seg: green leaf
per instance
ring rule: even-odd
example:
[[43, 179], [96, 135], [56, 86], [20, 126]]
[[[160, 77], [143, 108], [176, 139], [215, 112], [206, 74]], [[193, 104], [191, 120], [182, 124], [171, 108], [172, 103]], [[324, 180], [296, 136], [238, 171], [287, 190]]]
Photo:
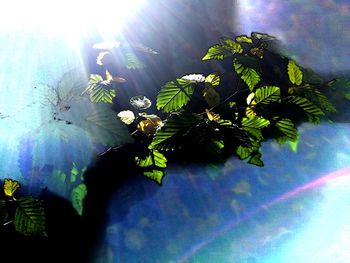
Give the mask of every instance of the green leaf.
[[259, 117], [253, 117], [249, 118], [243, 118], [242, 121], [242, 128], [247, 131], [257, 139], [263, 139], [261, 132], [261, 129], [266, 127], [269, 126], [270, 122], [269, 120]]
[[285, 118], [286, 119], [281, 119], [276, 122], [275, 124], [278, 129], [288, 138], [288, 140], [295, 142], [298, 141], [298, 131], [293, 122], [289, 119]]
[[320, 116], [324, 116], [325, 115], [323, 111], [318, 107], [310, 101], [308, 99], [296, 96], [292, 96], [286, 100], [286, 103], [293, 104], [294, 104], [300, 107], [305, 113], [308, 117], [310, 122], [318, 122]]
[[316, 73], [312, 70], [308, 68], [302, 68], [303, 80], [304, 82], [312, 84], [323, 84], [324, 82], [324, 81], [321, 76]]
[[209, 48], [206, 55], [201, 59], [204, 60], [208, 60], [213, 59], [222, 60], [235, 54], [240, 54], [244, 51], [242, 47], [239, 43], [235, 42], [231, 39], [225, 38], [221, 38], [219, 42], [219, 44], [214, 45]]
[[143, 159], [139, 157], [137, 157], [135, 158], [136, 164], [140, 167], [146, 167], [155, 166], [161, 168], [166, 168], [167, 164], [167, 160], [165, 156], [163, 154], [156, 150], [151, 150], [149, 155], [145, 156], [147, 157]]
[[198, 124], [201, 118], [196, 115], [185, 113], [177, 115], [179, 114], [171, 116], [157, 132], [155, 135], [153, 140], [149, 147], [152, 149], [162, 150], [165, 151], [174, 150], [182, 147], [184, 142], [185, 137], [188, 133], [189, 129], [193, 127]]
[[86, 116], [85, 120], [88, 121], [86, 125], [85, 122], [83, 128], [85, 129], [91, 134], [101, 143], [108, 146], [116, 146], [122, 143], [132, 142], [132, 139], [129, 134], [127, 129], [124, 124], [120, 121], [116, 115], [111, 109], [102, 107], [97, 107], [98, 111], [95, 112], [90, 115]]
[[238, 36], [234, 39], [238, 42], [241, 43], [245, 43], [252, 44], [253, 42], [252, 38], [251, 38], [246, 35], [240, 35], [242, 36]]
[[238, 146], [236, 152], [236, 153], [241, 160], [247, 159], [250, 155], [252, 153], [253, 149], [248, 147]]
[[259, 65], [255, 59], [251, 57], [246, 56], [242, 56], [233, 60], [233, 65], [236, 72], [240, 77], [247, 85], [252, 92], [255, 86], [261, 79], [261, 69]]
[[30, 236], [46, 236], [45, 227], [45, 215], [44, 210], [40, 201], [31, 197], [22, 197], [17, 199], [16, 204], [17, 202], [17, 208], [15, 212], [14, 222], [14, 226], [16, 231], [23, 235]]
[[258, 152], [256, 152], [256, 153], [252, 155], [252, 156], [248, 162], [248, 163], [253, 164], [257, 166], [263, 167], [264, 165], [263, 161], [261, 160], [262, 154]]
[[288, 67], [288, 72], [289, 78], [292, 84], [298, 85], [302, 85], [301, 84], [303, 80], [303, 74], [299, 66], [293, 60], [289, 60]]
[[350, 100], [350, 92], [348, 93], [346, 93], [345, 96], [346, 99]]
[[210, 84], [214, 87], [218, 86], [220, 83], [220, 76], [217, 72], [209, 74], [205, 79], [205, 82]]
[[75, 162], [73, 162], [72, 165], [72, 167], [70, 175], [71, 175], [70, 178], [70, 182], [73, 183], [76, 181], [77, 177], [79, 174], [79, 170], [78, 170]]
[[131, 52], [129, 52], [125, 54], [126, 63], [126, 67], [129, 69], [142, 69], [146, 67], [146, 65], [140, 61], [138, 57], [133, 53]]
[[308, 99], [323, 110], [330, 112], [335, 112], [337, 111], [335, 107], [321, 91], [314, 87], [309, 84], [305, 84], [300, 88], [296, 90], [297, 94], [302, 97], [304, 97]]
[[144, 175], [148, 178], [156, 182], [160, 185], [162, 184], [162, 180], [164, 176], [164, 171], [160, 170], [154, 170], [150, 171], [144, 172]]
[[112, 103], [113, 98], [117, 95], [115, 90], [110, 88], [109, 83], [108, 81], [103, 81], [103, 79], [100, 75], [96, 74], [91, 74], [90, 77], [87, 87], [83, 94], [86, 92], [90, 94], [90, 101], [95, 102]]
[[216, 90], [211, 84], [207, 83], [206, 86], [206, 87], [203, 91], [203, 96], [208, 105], [212, 107], [215, 107], [220, 104], [220, 95]]
[[280, 89], [279, 87], [271, 86], [265, 86], [261, 88], [258, 88], [255, 93], [255, 100], [257, 104], [263, 105], [267, 105], [273, 102], [275, 102], [279, 100], [280, 98]]
[[81, 217], [82, 213], [83, 214], [84, 201], [87, 194], [87, 188], [85, 184], [79, 184], [79, 185], [75, 187], [72, 191], [71, 196], [72, 205], [73, 207]]
[[177, 79], [177, 80], [166, 83], [162, 88], [159, 93], [157, 97], [157, 108], [158, 110], [162, 109], [164, 112], [168, 112], [175, 111], [180, 109], [188, 103], [194, 90], [192, 81], [181, 79]]
[[299, 140], [298, 140], [294, 142], [293, 141], [289, 141], [287, 142], [291, 150], [295, 153], [298, 151]]
[[4, 200], [0, 200], [0, 231], [1, 229], [8, 220], [9, 216], [8, 213], [5, 208], [6, 204], [6, 201]]

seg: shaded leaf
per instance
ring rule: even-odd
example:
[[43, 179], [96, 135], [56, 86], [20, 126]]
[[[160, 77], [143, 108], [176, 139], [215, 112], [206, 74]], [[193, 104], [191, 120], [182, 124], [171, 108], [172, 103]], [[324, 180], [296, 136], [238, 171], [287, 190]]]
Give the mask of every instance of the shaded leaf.
[[242, 146], [238, 146], [236, 152], [237, 156], [242, 160], [247, 159], [249, 157], [253, 150], [252, 148]]
[[256, 152], [256, 154], [255, 152], [249, 160], [248, 163], [253, 164], [257, 166], [263, 167], [264, 165], [263, 161], [261, 160], [262, 154], [258, 152]]
[[321, 91], [314, 87], [309, 84], [306, 84], [299, 88], [295, 91], [299, 96], [304, 97], [308, 99], [323, 110], [330, 112], [335, 112], [337, 111], [335, 107]]
[[318, 122], [320, 116], [324, 116], [325, 115], [323, 111], [318, 107], [315, 105], [310, 101], [308, 99], [296, 96], [292, 96], [286, 100], [286, 103], [293, 104], [294, 104], [300, 107], [305, 113], [308, 117], [310, 122], [311, 121], [315, 121]]
[[322, 84], [324, 83], [324, 79], [323, 81], [322, 77], [312, 70], [307, 68], [302, 68], [303, 80], [304, 82], [312, 84]]
[[73, 207], [81, 217], [82, 213], [83, 214], [84, 201], [87, 194], [87, 188], [85, 184], [79, 184], [72, 190], [71, 197], [72, 205]]
[[287, 142], [291, 150], [295, 153], [298, 151], [299, 140], [298, 140], [294, 142], [293, 141], [289, 141]]
[[174, 150], [182, 147], [184, 141], [183, 141], [189, 130], [189, 129], [198, 124], [201, 119], [196, 115], [185, 113], [177, 115], [172, 115], [156, 133], [150, 147], [152, 149], [164, 150], [165, 151]]
[[208, 105], [212, 107], [215, 107], [220, 104], [220, 95], [216, 90], [211, 84], [207, 84], [205, 89], [203, 91], [203, 96]]
[[249, 118], [243, 118], [242, 121], [242, 128], [246, 131], [250, 133], [252, 135], [257, 139], [263, 139], [262, 132], [261, 134], [261, 129], [266, 127], [269, 126], [270, 122], [270, 121], [261, 117], [251, 117]]
[[260, 82], [261, 76], [261, 70], [259, 65], [255, 59], [250, 57], [244, 56], [245, 57], [235, 58], [233, 61], [233, 65], [236, 72], [240, 77], [247, 85], [252, 92], [256, 84]]
[[301, 70], [299, 66], [293, 60], [289, 60], [288, 67], [288, 72], [289, 78], [292, 84], [298, 85], [302, 85], [301, 84], [303, 80], [303, 75]]
[[263, 105], [267, 105], [273, 102], [275, 102], [279, 100], [280, 98], [280, 89], [279, 87], [271, 86], [265, 86], [261, 88], [258, 88], [255, 93], [255, 100], [257, 104]]
[[22, 197], [17, 199], [17, 208], [15, 213], [14, 222], [14, 226], [17, 232], [24, 235], [29, 236], [46, 236], [45, 227], [45, 215], [44, 210], [40, 201], [31, 197]]
[[193, 84], [190, 80], [178, 79], [177, 80], [166, 83], [162, 88], [159, 93], [157, 97], [157, 108], [158, 110], [162, 109], [164, 112], [168, 112], [175, 111], [180, 109], [188, 103], [193, 93]]
[[125, 54], [126, 66], [129, 69], [142, 69], [146, 67], [146, 65], [141, 61], [140, 60], [133, 52], [129, 52]]

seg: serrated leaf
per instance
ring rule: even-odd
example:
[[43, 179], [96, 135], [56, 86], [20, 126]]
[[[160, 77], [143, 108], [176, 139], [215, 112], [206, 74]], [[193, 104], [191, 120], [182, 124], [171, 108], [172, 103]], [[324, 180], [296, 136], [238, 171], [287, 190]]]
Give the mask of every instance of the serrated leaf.
[[180, 109], [188, 103], [194, 91], [193, 84], [190, 80], [178, 79], [177, 80], [166, 83], [162, 88], [159, 93], [157, 97], [157, 110], [163, 110], [164, 112], [168, 112], [175, 111]]
[[207, 84], [205, 89], [203, 91], [203, 96], [208, 105], [212, 107], [215, 107], [220, 104], [220, 95], [216, 90], [211, 84]]
[[290, 119], [285, 118], [279, 120], [275, 123], [276, 127], [288, 138], [288, 140], [295, 142], [298, 140], [298, 131], [294, 124]]
[[87, 122], [82, 128], [86, 129], [89, 133], [93, 135], [99, 142], [105, 145], [112, 146], [116, 146], [122, 143], [133, 142], [126, 127], [118, 118], [115, 114], [111, 109], [102, 107], [97, 107], [98, 111], [95, 112], [90, 115], [86, 116], [85, 120]]
[[240, 35], [242, 36], [238, 36], [234, 39], [238, 42], [241, 43], [245, 43], [252, 44], [253, 42], [252, 38], [251, 38], [246, 35]]
[[221, 80], [220, 81], [220, 76], [217, 72], [209, 74], [205, 79], [205, 82], [210, 84], [214, 87], [218, 86], [219, 85]]
[[142, 69], [146, 67], [146, 65], [141, 61], [140, 60], [134, 53], [130, 52], [129, 52], [125, 54], [126, 63], [126, 67], [129, 69]]
[[302, 68], [303, 77], [303, 81], [307, 83], [314, 84], [322, 84], [324, 83], [324, 79], [323, 81], [322, 77], [312, 70], [308, 68]]
[[253, 164], [257, 166], [263, 167], [264, 165], [263, 161], [261, 160], [262, 154], [258, 152], [254, 154], [253, 154], [251, 158], [250, 158], [248, 162], [249, 164]]
[[299, 95], [299, 96], [307, 98], [309, 100], [317, 106], [321, 108], [323, 110], [330, 112], [335, 112], [337, 111], [335, 107], [321, 91], [314, 87], [309, 84], [306, 84], [294, 91]]
[[266, 127], [269, 126], [270, 122], [270, 121], [261, 117], [253, 117], [249, 118], [243, 118], [242, 121], [242, 128], [246, 131], [250, 133], [252, 135], [257, 139], [259, 140], [263, 139], [262, 132], [261, 134], [261, 129]]
[[87, 87], [83, 94], [87, 92], [90, 96], [90, 101], [95, 102], [112, 103], [113, 99], [116, 95], [116, 91], [115, 90], [110, 88], [109, 83], [111, 82], [107, 81], [103, 81], [103, 79], [100, 75], [96, 74], [91, 74], [90, 77]]
[[289, 60], [288, 67], [288, 72], [289, 78], [292, 84], [298, 85], [302, 85], [301, 84], [303, 80], [303, 74], [299, 66], [293, 60]]
[[87, 194], [87, 188], [85, 184], [79, 184], [72, 190], [71, 197], [72, 205], [73, 207], [81, 217], [82, 213], [83, 214], [84, 201]]
[[151, 149], [154, 149], [166, 151], [177, 149], [182, 147], [184, 138], [188, 132], [190, 128], [198, 124], [201, 119], [195, 115], [184, 113], [185, 114], [175, 115], [171, 116], [164, 124], [156, 133], [150, 146]]
[[221, 40], [220, 38], [220, 43], [212, 46], [208, 48], [207, 54], [201, 59], [204, 60], [208, 60], [213, 59], [222, 60], [235, 54], [239, 54], [243, 52], [243, 48], [242, 47], [239, 43], [235, 42], [231, 39], [226, 38], [222, 38]]
[[155, 166], [161, 168], [166, 168], [167, 159], [166, 158], [163, 154], [156, 150], [151, 150], [149, 154], [143, 159], [139, 157], [137, 157], [135, 158], [136, 164], [140, 167], [144, 167]]
[[45, 229], [45, 213], [40, 201], [31, 197], [22, 197], [17, 199], [16, 204], [17, 202], [17, 208], [15, 214], [14, 220], [14, 224], [15, 230], [21, 234], [28, 236], [46, 236]]
[[309, 118], [309, 121], [313, 122], [314, 121], [318, 122], [320, 116], [324, 116], [325, 115], [323, 111], [318, 107], [310, 101], [308, 99], [296, 96], [291, 96], [287, 101], [286, 99], [286, 103], [293, 104], [294, 104], [300, 107], [305, 113]]
[[261, 88], [258, 88], [255, 92], [255, 100], [257, 104], [263, 105], [267, 105], [273, 102], [275, 102], [279, 100], [280, 98], [280, 89], [279, 87], [271, 86], [265, 86]]
[[239, 59], [235, 58], [233, 61], [233, 65], [236, 72], [240, 77], [247, 85], [252, 92], [255, 86], [261, 79], [260, 67], [257, 63], [255, 59], [250, 57], [240, 57]]
[[160, 170], [154, 170], [150, 171], [144, 172], [144, 175], [148, 178], [156, 182], [160, 185], [162, 184], [162, 180], [164, 176], [164, 171]]

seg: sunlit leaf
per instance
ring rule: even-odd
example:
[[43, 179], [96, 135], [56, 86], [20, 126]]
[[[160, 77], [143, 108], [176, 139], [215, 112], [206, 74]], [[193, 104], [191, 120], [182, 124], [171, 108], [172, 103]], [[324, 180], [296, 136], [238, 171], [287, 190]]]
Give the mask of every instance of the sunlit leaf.
[[247, 107], [245, 113], [248, 118], [255, 117], [256, 115], [256, 113], [254, 107]]
[[235, 54], [239, 54], [243, 52], [243, 49], [241, 45], [231, 39], [226, 38], [222, 38], [221, 40], [220, 38], [220, 43], [212, 46], [208, 49], [207, 54], [201, 59], [203, 60], [207, 60], [214, 59], [221, 60], [231, 56]]
[[110, 73], [108, 69], [107, 68], [105, 72], [106, 74], [106, 80], [110, 82], [112, 83], [110, 84], [117, 83], [124, 83], [128, 81], [124, 78], [120, 76], [114, 76]]
[[73, 162], [72, 168], [70, 174], [70, 183], [74, 183], [77, 179], [78, 174], [79, 176], [79, 171], [75, 162]]
[[215, 107], [220, 104], [220, 95], [212, 85], [208, 83], [203, 91], [203, 96], [208, 105], [212, 107]]
[[31, 197], [22, 197], [17, 199], [17, 208], [15, 213], [14, 222], [14, 226], [17, 232], [24, 235], [29, 236], [46, 236], [45, 227], [46, 229], [45, 222], [45, 216], [44, 209], [40, 201], [35, 199]]
[[269, 126], [270, 122], [270, 121], [261, 117], [253, 117], [249, 118], [243, 118], [242, 121], [242, 128], [251, 134], [257, 139], [263, 139], [261, 132], [261, 129], [266, 127]]
[[264, 87], [256, 89], [255, 94], [255, 100], [257, 104], [263, 105], [267, 105], [273, 102], [275, 102], [279, 100], [280, 98], [280, 89], [279, 87], [271, 86], [264, 86]]
[[214, 87], [218, 86], [220, 83], [220, 76], [217, 72], [209, 74], [205, 79], [205, 82], [210, 84]]
[[15, 180], [13, 180], [9, 178], [5, 178], [4, 180], [4, 184], [3, 188], [5, 195], [5, 196], [12, 197], [13, 197], [14, 194], [21, 186], [19, 182]]
[[290, 119], [285, 118], [279, 120], [275, 123], [276, 127], [286, 136], [287, 136], [288, 140], [295, 142], [298, 140], [298, 131], [294, 124]]
[[301, 84], [303, 80], [303, 75], [301, 70], [299, 66], [293, 60], [289, 60], [288, 67], [288, 72], [289, 78], [292, 84], [298, 85], [302, 85]]
[[255, 92], [254, 94], [253, 92], [249, 94], [246, 100], [248, 106], [249, 105], [250, 105], [255, 97]]
[[177, 79], [177, 80], [166, 83], [162, 88], [158, 94], [157, 99], [157, 106], [158, 110], [163, 110], [164, 112], [168, 112], [175, 111], [180, 109], [188, 103], [194, 90], [192, 81], [181, 79]]
[[252, 38], [251, 38], [246, 35], [240, 35], [242, 36], [238, 36], [234, 39], [238, 42], [241, 43], [245, 43], [252, 44], [253, 42]]
[[154, 170], [150, 171], [144, 172], [144, 175], [148, 178], [156, 182], [160, 185], [162, 184], [162, 180], [164, 176], [164, 171], [160, 170]]
[[133, 112], [129, 110], [125, 110], [127, 111], [122, 111], [117, 114], [117, 115], [123, 123], [127, 124], [128, 125], [129, 125], [134, 122], [135, 118], [135, 116]]
[[90, 101], [95, 102], [112, 103], [113, 99], [116, 95], [116, 94], [115, 90], [110, 88], [109, 83], [108, 81], [103, 81], [102, 77], [100, 75], [96, 74], [91, 74], [90, 77], [86, 90], [82, 93], [86, 92], [90, 94]]
[[206, 109], [206, 113], [208, 118], [210, 121], [214, 121], [216, 122], [220, 121], [221, 117], [220, 119], [220, 115], [210, 111]]
[[184, 113], [185, 114], [175, 115], [171, 116], [164, 124], [156, 133], [152, 142], [150, 145], [150, 149], [156, 149], [165, 151], [174, 150], [182, 147], [183, 143], [184, 137], [188, 132], [190, 128], [197, 124], [201, 119], [196, 115]]
[[259, 65], [254, 58], [243, 56], [245, 57], [235, 58], [233, 61], [233, 65], [236, 72], [240, 77], [247, 85], [252, 92], [256, 84], [260, 82], [261, 76], [261, 70]]
[[79, 184], [72, 190], [71, 197], [72, 205], [73, 207], [81, 217], [82, 213], [83, 214], [84, 201], [87, 194], [87, 188], [85, 184]]
[[167, 160], [166, 158], [163, 154], [156, 150], [150, 150], [150, 153], [144, 158], [137, 157], [135, 158], [136, 164], [140, 167], [144, 167], [155, 166], [161, 168], [165, 168], [167, 167], [166, 162], [167, 164]]
[[139, 122], [137, 126], [137, 129], [141, 132], [147, 135], [153, 135], [156, 131], [163, 123], [161, 119], [156, 115], [142, 115], [145, 119]]
[[130, 103], [134, 108], [138, 110], [142, 110], [150, 108], [152, 104], [151, 100], [149, 99], [145, 96], [135, 96], [130, 99]]

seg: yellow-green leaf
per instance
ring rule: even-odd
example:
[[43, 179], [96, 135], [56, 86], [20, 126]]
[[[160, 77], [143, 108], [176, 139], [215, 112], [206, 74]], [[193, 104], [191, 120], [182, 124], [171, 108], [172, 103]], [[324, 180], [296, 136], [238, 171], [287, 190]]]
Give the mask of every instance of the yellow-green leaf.
[[288, 67], [288, 72], [289, 78], [292, 84], [299, 85], [301, 85], [303, 78], [303, 74], [299, 66], [293, 60], [289, 60]]
[[241, 43], [245, 43], [252, 44], [253, 42], [252, 38], [251, 38], [246, 35], [240, 35], [242, 36], [238, 36], [234, 39], [238, 42]]
[[219, 85], [220, 83], [220, 75], [216, 72], [210, 74], [205, 78], [205, 82], [210, 84], [215, 87]]
[[19, 182], [15, 180], [13, 180], [9, 178], [5, 178], [4, 183], [3, 189], [5, 194], [5, 196], [12, 197], [13, 197], [14, 194], [21, 186]]

